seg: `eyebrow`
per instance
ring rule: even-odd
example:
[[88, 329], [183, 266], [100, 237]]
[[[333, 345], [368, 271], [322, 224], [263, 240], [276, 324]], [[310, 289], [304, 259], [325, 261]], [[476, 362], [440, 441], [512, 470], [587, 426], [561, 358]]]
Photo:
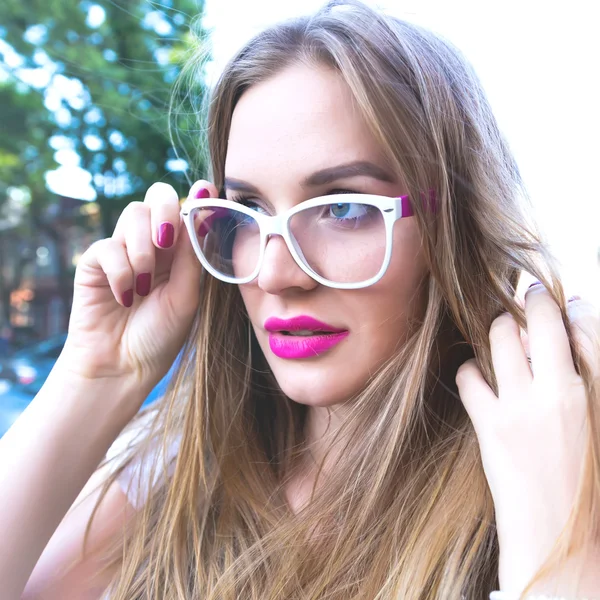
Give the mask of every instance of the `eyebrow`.
[[[301, 187], [305, 188], [323, 185], [342, 179], [359, 176], [367, 176], [377, 180], [389, 183], [395, 183], [396, 179], [393, 175], [384, 169], [373, 163], [368, 161], [355, 161], [348, 163], [326, 168], [315, 172], [304, 179], [301, 183]], [[247, 182], [236, 178], [227, 177], [224, 181], [223, 188], [231, 190], [244, 191], [250, 193], [260, 194], [259, 189]]]

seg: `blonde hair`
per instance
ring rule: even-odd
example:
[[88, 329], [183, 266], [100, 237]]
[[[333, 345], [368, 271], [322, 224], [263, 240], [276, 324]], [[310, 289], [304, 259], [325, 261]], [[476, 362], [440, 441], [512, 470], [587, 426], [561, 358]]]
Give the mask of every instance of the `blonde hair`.
[[[355, 0], [329, 3], [315, 14], [274, 25], [250, 40], [229, 62], [210, 97], [207, 127], [212, 181], [221, 190], [231, 117], [237, 102], [246, 89], [297, 63], [333, 68], [348, 86], [371, 131], [415, 200], [422, 190], [436, 189], [436, 212], [413, 201], [430, 273], [423, 284], [426, 307], [406, 342], [351, 403], [338, 439], [348, 440], [324, 486], [314, 491], [310, 503], [294, 515], [283, 491], [308, 451], [303, 429], [307, 408], [283, 396], [254, 338], [238, 288], [203, 276], [201, 306], [185, 346], [182, 364], [166, 396], [154, 406], [147, 432], [103, 487], [103, 494], [128, 463], [141, 460], [155, 444], [165, 449], [180, 437], [173, 474], [164, 486], [150, 490], [147, 501], [106, 554], [108, 567], [120, 565], [111, 587], [114, 600], [142, 598], [228, 600], [322, 599], [485, 599], [498, 585], [498, 545], [492, 500], [483, 470], [476, 435], [455, 386], [456, 369], [474, 355], [486, 379], [495, 388], [488, 335], [493, 318], [507, 310], [525, 327], [524, 313], [514, 296], [522, 270], [546, 284], [567, 322], [564, 293], [552, 260], [527, 211], [527, 197], [514, 159], [500, 132], [478, 78], [464, 57], [448, 42], [421, 27], [384, 14]], [[573, 343], [574, 360], [587, 386], [590, 433], [586, 465], [571, 520], [546, 567], [561, 563], [575, 547], [597, 536], [600, 490], [598, 395], [590, 370]], [[181, 85], [191, 90], [204, 64], [198, 55], [189, 62]], [[166, 473], [165, 460], [155, 460], [154, 469]]]

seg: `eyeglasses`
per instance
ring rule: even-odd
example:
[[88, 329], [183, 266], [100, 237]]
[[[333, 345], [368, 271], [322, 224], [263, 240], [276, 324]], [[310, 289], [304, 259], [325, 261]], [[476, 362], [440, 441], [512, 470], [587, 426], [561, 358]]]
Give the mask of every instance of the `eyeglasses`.
[[356, 289], [369, 286], [380, 280], [389, 265], [392, 252], [393, 226], [398, 219], [413, 216], [408, 196], [390, 197], [376, 195], [344, 193], [324, 196], [307, 200], [281, 214], [269, 215], [263, 207], [253, 203], [247, 205], [224, 199], [188, 199], [182, 204], [181, 213], [199, 261], [215, 277], [225, 282], [237, 284], [249, 283], [258, 276], [264, 257], [269, 236], [279, 235], [283, 238], [291, 255], [302, 270], [323, 286], [341, 289]]

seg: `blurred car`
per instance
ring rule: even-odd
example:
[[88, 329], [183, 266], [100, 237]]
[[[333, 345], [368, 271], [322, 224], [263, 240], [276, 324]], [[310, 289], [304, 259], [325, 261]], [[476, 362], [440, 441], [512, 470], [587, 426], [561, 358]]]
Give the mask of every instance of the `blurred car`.
[[18, 350], [2, 361], [0, 368], [0, 378], [27, 386], [40, 380], [44, 381], [50, 372], [56, 360], [62, 351], [67, 337], [65, 333], [53, 336], [45, 340]]
[[[14, 371], [6, 361], [0, 361], [0, 381], [16, 381], [16, 375]], [[1, 394], [4, 388], [0, 388], [0, 392]]]
[[[59, 336], [55, 336], [14, 353], [3, 365], [3, 369], [0, 373], [0, 438], [5, 433], [38, 393], [51, 370], [63, 347], [66, 339], [66, 333]], [[164, 394], [171, 376], [177, 366], [177, 359], [170, 370], [149, 394], [142, 405], [144, 407], [153, 402]]]
[[0, 438], [8, 430], [29, 404], [37, 392], [35, 389], [30, 389], [26, 386], [19, 384], [11, 383], [4, 380], [0, 380]]

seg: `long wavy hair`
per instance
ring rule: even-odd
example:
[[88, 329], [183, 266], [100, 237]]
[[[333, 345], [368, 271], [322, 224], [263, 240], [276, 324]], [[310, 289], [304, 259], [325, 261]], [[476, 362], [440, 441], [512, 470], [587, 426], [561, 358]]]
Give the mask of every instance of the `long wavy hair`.
[[[499, 551], [493, 503], [483, 470], [476, 433], [457, 393], [455, 377], [459, 365], [474, 355], [487, 381], [496, 389], [488, 333], [493, 319], [506, 310], [525, 328], [524, 310], [514, 295], [523, 270], [546, 284], [569, 328], [564, 293], [553, 261], [534, 225], [520, 174], [472, 66], [452, 44], [431, 32], [353, 0], [328, 3], [315, 14], [278, 23], [255, 36], [229, 61], [211, 94], [198, 129], [205, 131], [212, 179], [221, 191], [230, 125], [235, 105], [247, 89], [298, 63], [334, 69], [348, 86], [362, 115], [397, 173], [402, 175], [412, 199], [418, 199], [422, 190], [435, 189], [436, 211], [412, 201], [429, 267], [423, 286], [425, 305], [407, 340], [349, 404], [349, 415], [337, 435], [345, 444], [324, 485], [314, 488], [310, 502], [295, 514], [287, 502], [284, 490], [308, 452], [303, 430], [308, 407], [292, 401], [282, 393], [254, 337], [238, 288], [203, 274], [200, 308], [183, 350], [183, 361], [165, 396], [130, 425], [144, 423], [143, 434], [123, 454], [103, 487], [96, 509], [111, 484], [127, 466], [146, 459], [165, 484], [140, 491], [148, 499], [124, 527], [122, 537], [105, 550], [107, 569], [113, 568], [111, 599], [225, 600], [482, 599], [498, 586]], [[598, 394], [592, 374], [569, 332], [575, 363], [587, 386], [589, 434], [585, 467], [572, 517], [545, 567], [560, 565], [575, 548], [598, 534], [600, 483]], [[190, 98], [203, 67], [201, 49], [189, 62], [178, 90]], [[174, 440], [180, 445], [171, 462], [165, 459]]]

